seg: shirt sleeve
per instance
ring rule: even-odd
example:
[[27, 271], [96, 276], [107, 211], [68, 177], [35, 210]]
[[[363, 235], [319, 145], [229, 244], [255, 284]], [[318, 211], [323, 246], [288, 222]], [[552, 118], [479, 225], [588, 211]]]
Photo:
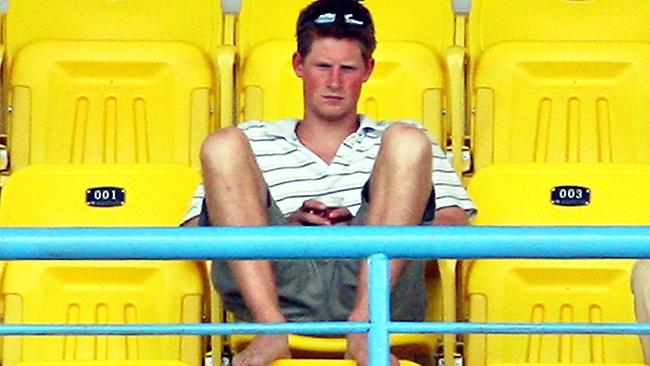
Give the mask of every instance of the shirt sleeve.
[[205, 195], [204, 188], [202, 182], [196, 189], [189, 207], [188, 211], [185, 216], [183, 222], [187, 222], [189, 220], [199, 216], [202, 206], [202, 202]]
[[436, 197], [436, 209], [455, 206], [459, 207], [466, 211], [469, 219], [475, 216], [477, 209], [463, 185], [459, 177], [439, 145], [432, 140], [433, 164], [432, 178]]

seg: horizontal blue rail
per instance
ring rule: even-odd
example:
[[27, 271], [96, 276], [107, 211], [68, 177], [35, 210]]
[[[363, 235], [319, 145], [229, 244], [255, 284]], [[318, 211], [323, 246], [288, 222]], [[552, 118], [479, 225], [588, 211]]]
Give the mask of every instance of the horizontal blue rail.
[[243, 259], [266, 258], [274, 259], [327, 258], [365, 258], [380, 252], [390, 258], [450, 258], [459, 259], [482, 258], [650, 258], [650, 227], [452, 227], [373, 227], [356, 226], [335, 228], [319, 227], [243, 227], [199, 228], [77, 228], [44, 229], [0, 228], [0, 259], [215, 259]]
[[204, 228], [32, 228], [0, 228], [0, 259], [12, 260], [47, 259], [158, 259], [169, 260], [244, 259], [369, 258], [370, 322], [295, 323], [277, 324], [165, 324], [79, 325], [7, 324], [0, 326], [0, 335], [98, 335], [148, 335], [181, 334], [187, 335], [285, 333], [316, 334], [334, 334], [365, 332], [369, 334], [370, 364], [374, 366], [389, 366], [389, 333], [492, 333], [509, 334], [532, 333], [578, 334], [650, 334], [650, 324], [534, 323], [389, 322], [389, 258], [465, 259], [496, 258], [650, 258], [650, 227], [369, 227], [236, 227]]
[[[0, 336], [31, 335], [193, 335], [204, 336], [216, 334], [228, 335], [237, 334], [262, 334], [285, 333], [313, 335], [337, 335], [349, 333], [364, 333], [370, 330], [372, 324], [364, 322], [306, 322], [300, 323], [259, 324], [255, 323], [199, 323], [111, 324], [74, 324], [6, 324], [0, 325]], [[593, 334], [628, 335], [650, 334], [650, 324], [642, 323], [502, 323], [492, 322], [488, 323], [430, 322], [388, 322], [385, 327], [389, 333], [452, 334], [574, 334], [582, 335]]]

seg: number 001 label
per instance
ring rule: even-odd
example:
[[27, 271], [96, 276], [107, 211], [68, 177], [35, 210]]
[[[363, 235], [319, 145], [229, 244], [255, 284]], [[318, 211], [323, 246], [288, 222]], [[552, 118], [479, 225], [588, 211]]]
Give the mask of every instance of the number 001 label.
[[86, 201], [87, 205], [95, 207], [109, 207], [120, 206], [125, 203], [125, 189], [118, 187], [96, 187], [94, 188], [90, 188], [86, 190]]
[[590, 189], [585, 187], [575, 186], [557, 186], [552, 189], [551, 194], [551, 200], [552, 204], [556, 205], [567, 206], [579, 206], [588, 205], [590, 202]]

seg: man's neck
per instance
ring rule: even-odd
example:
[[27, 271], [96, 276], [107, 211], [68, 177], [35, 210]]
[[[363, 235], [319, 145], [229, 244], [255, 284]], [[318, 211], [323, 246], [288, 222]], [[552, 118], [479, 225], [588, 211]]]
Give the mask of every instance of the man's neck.
[[316, 119], [310, 119], [306, 118], [298, 123], [296, 129], [296, 133], [301, 143], [315, 153], [324, 161], [329, 164], [333, 159], [340, 145], [347, 137], [358, 129], [359, 125], [359, 120], [356, 114], [353, 118], [343, 119], [339, 121], [323, 121]]

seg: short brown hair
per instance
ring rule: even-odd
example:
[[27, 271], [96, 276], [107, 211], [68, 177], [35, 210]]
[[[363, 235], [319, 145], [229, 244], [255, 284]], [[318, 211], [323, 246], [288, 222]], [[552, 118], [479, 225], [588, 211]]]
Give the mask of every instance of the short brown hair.
[[365, 62], [371, 58], [376, 46], [374, 25], [370, 12], [356, 0], [317, 0], [302, 10], [298, 18], [296, 29], [297, 51], [304, 58], [310, 52], [312, 43], [316, 37], [332, 37], [338, 39], [353, 39], [359, 41], [363, 58]]

